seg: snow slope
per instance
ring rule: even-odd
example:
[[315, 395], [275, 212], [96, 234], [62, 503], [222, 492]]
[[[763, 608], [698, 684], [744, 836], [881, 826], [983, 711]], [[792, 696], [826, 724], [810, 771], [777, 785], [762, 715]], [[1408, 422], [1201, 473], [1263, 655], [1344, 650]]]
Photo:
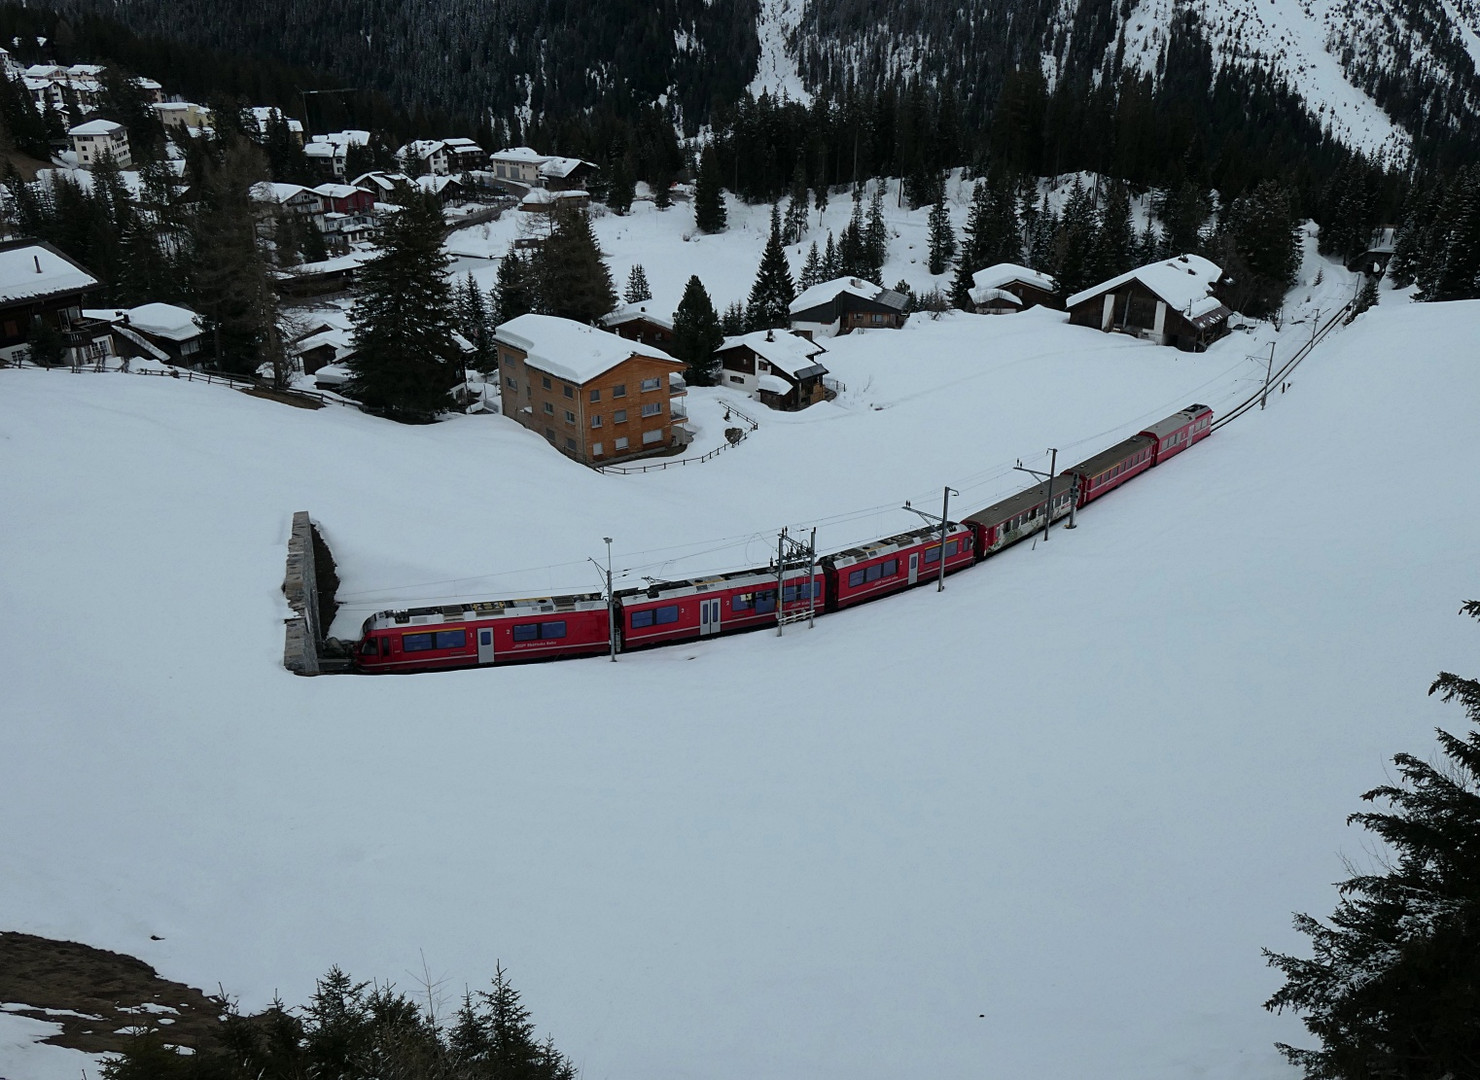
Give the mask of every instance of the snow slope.
[[756, 28], [760, 50], [756, 74], [747, 90], [758, 99], [765, 92], [776, 98], [783, 97], [809, 105], [813, 97], [805, 86], [787, 44], [788, 36], [799, 26], [804, 14], [805, 0], [760, 0]]
[[697, 470], [598, 478], [495, 417], [404, 429], [342, 409], [305, 413], [214, 387], [132, 376], [0, 371], [0, 655], [7, 657], [0, 779], [0, 907], [8, 927], [130, 951], [172, 977], [240, 994], [246, 1006], [303, 998], [330, 963], [413, 987], [422, 955], [452, 996], [505, 963], [536, 1017], [591, 1077], [790, 1077], [1293, 1078], [1270, 1044], [1302, 1037], [1297, 1023], [1258, 1007], [1276, 983], [1258, 948], [1300, 949], [1288, 912], [1330, 910], [1344, 855], [1365, 856], [1342, 822], [1397, 749], [1426, 753], [1432, 728], [1460, 718], [1423, 695], [1436, 670], [1475, 671], [1475, 629], [1453, 613], [1474, 591], [1480, 501], [1454, 480], [1480, 468], [1468, 407], [1480, 394], [1474, 351], [1480, 304], [1408, 306], [1392, 295], [1299, 368], [1291, 392], [1085, 512], [1079, 529], [1018, 549], [932, 589], [820, 620], [815, 630], [753, 635], [605, 660], [415, 677], [296, 679], [280, 669], [283, 549], [292, 510], [310, 509], [335, 549], [350, 592], [414, 584], [421, 599], [479, 584], [484, 572], [580, 560], [613, 534], [624, 567], [656, 559], [650, 548], [767, 531], [783, 521], [888, 505], [943, 484], [1012, 486], [1001, 466], [1054, 440], [1097, 446], [1200, 387], [1228, 396], [1245, 343], [1196, 358], [1025, 317], [947, 319], [835, 349], [844, 405], [764, 422], [752, 442]]

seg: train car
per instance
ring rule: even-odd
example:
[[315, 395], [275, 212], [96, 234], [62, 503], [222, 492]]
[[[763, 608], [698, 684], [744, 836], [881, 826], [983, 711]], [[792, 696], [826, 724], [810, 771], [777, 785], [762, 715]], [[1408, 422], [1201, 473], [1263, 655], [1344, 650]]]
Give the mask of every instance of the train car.
[[1138, 433], [1154, 440], [1151, 464], [1155, 465], [1209, 436], [1214, 413], [1207, 405], [1193, 404]]
[[[820, 560], [826, 580], [825, 610], [833, 611], [937, 579], [940, 570], [941, 546], [939, 527], [925, 527], [826, 556]], [[966, 524], [953, 524], [948, 528], [945, 547], [946, 573], [950, 574], [976, 562], [976, 542], [974, 530]]]
[[354, 665], [360, 672], [412, 672], [598, 654], [609, 650], [609, 607], [600, 593], [487, 602], [381, 612], [366, 619], [353, 656]]
[[1068, 469], [1061, 475], [1060, 480], [1078, 479], [1078, 507], [1082, 508], [1089, 502], [1116, 488], [1128, 480], [1151, 467], [1154, 439], [1145, 435], [1136, 435], [1119, 443]]
[[[1042, 529], [1050, 495], [1050, 483], [1046, 481], [996, 503], [967, 517], [965, 522], [975, 531], [977, 558], [984, 558]], [[1068, 514], [1075, 504], [1076, 477], [1065, 475], [1052, 480], [1052, 518], [1055, 522]]]
[[[618, 592], [622, 644], [625, 649], [714, 635], [776, 624], [777, 615], [777, 573], [773, 570], [759, 569], [729, 573], [700, 579], [658, 583], [645, 590]], [[805, 611], [811, 603], [821, 612], [825, 598], [823, 573], [819, 567], [809, 579], [806, 569], [788, 572], [783, 579], [780, 602], [784, 612]]]

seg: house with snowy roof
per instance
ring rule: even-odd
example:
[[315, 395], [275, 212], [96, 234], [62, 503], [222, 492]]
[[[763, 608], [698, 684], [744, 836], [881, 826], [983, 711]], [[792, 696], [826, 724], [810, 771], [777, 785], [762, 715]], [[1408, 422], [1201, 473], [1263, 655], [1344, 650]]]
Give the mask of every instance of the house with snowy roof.
[[499, 180], [509, 180], [528, 186], [535, 186], [541, 183], [539, 170], [548, 158], [525, 146], [507, 148], [491, 153], [488, 159], [488, 168]]
[[174, 365], [194, 365], [200, 362], [204, 344], [204, 334], [199, 316], [192, 310], [176, 305], [154, 302], [127, 309], [96, 309], [85, 311], [85, 315], [111, 324], [115, 348], [119, 355], [143, 357]]
[[414, 185], [424, 193], [430, 195], [443, 207], [459, 205], [466, 201], [466, 191], [461, 181], [454, 177], [447, 175], [424, 174], [415, 178]]
[[125, 169], [130, 168], [132, 164], [127, 132], [123, 125], [112, 120], [96, 119], [74, 126], [67, 132], [80, 166], [85, 169], [92, 169], [105, 154], [110, 154], [119, 167]]
[[1017, 312], [1040, 305], [1062, 310], [1063, 300], [1053, 278], [1025, 266], [1003, 262], [977, 271], [972, 275], [973, 285], [968, 293], [975, 311], [980, 314], [1000, 314]]
[[112, 353], [111, 340], [107, 325], [85, 315], [82, 307], [86, 294], [101, 283], [82, 266], [46, 242], [22, 239], [0, 242], [0, 357], [8, 361], [30, 354], [33, 332], [39, 323], [62, 333], [67, 359], [75, 363]]
[[259, 106], [250, 108], [249, 113], [255, 126], [257, 135], [265, 138], [271, 125], [280, 122], [285, 122], [290, 136], [300, 146], [304, 145], [305, 139], [304, 127], [301, 121], [288, 117], [278, 109], [274, 107]]
[[585, 464], [596, 465], [683, 447], [692, 439], [682, 398], [688, 393], [683, 378], [685, 364], [665, 352], [571, 320], [528, 313], [496, 327], [502, 413], [540, 435], [561, 452]]
[[446, 159], [446, 165], [449, 175], [459, 175], [483, 168], [488, 158], [487, 152], [475, 140], [458, 137], [442, 140]]
[[674, 337], [674, 324], [671, 318], [656, 311], [651, 300], [621, 305], [600, 319], [600, 325], [622, 337], [645, 344], [666, 348], [672, 345]]
[[843, 277], [812, 286], [796, 297], [789, 306], [790, 328], [819, 336], [838, 336], [861, 328], [901, 328], [908, 318], [908, 299], [902, 294], [857, 277]]
[[1071, 324], [1130, 334], [1163, 345], [1173, 345], [1183, 351], [1200, 351], [1229, 332], [1230, 311], [1213, 292], [1222, 277], [1222, 269], [1204, 257], [1186, 254], [1140, 267], [1070, 296], [1066, 302]]
[[551, 191], [564, 191], [585, 189], [590, 179], [594, 176], [598, 169], [595, 164], [578, 158], [560, 157], [548, 157], [543, 160], [538, 168], [539, 182]]
[[[167, 130], [183, 126], [187, 131], [194, 134], [210, 126], [212, 121], [210, 110], [196, 103], [185, 101], [156, 102], [153, 107], [162, 124]], [[301, 143], [301, 123], [298, 127], [298, 138]], [[296, 124], [297, 120], [289, 123]]]
[[347, 129], [342, 131], [313, 135], [304, 147], [304, 154], [310, 166], [321, 175], [343, 181], [348, 175], [348, 153], [350, 147], [363, 147], [370, 143], [371, 135], [369, 131], [360, 129]]
[[322, 198], [311, 189], [295, 184], [263, 181], [255, 184], [249, 189], [249, 197], [261, 213], [270, 213], [279, 209], [285, 213], [306, 217], [315, 220], [325, 211]]
[[715, 352], [720, 364], [722, 385], [739, 388], [771, 408], [786, 411], [800, 410], [825, 399], [826, 390], [822, 380], [828, 370], [815, 358], [826, 351], [824, 347], [802, 334], [775, 330], [765, 330], [726, 338]]
[[352, 185], [371, 193], [375, 202], [390, 202], [399, 192], [411, 188], [414, 182], [410, 176], [400, 172], [390, 173], [379, 171], [372, 171], [360, 175], [351, 181]]

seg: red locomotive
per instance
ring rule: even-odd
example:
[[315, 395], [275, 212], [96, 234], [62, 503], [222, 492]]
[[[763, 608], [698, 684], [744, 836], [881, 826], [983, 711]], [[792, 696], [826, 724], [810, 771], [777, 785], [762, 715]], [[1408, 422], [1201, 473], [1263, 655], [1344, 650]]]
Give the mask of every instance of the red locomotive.
[[937, 579], [943, 557], [947, 575], [964, 569], [1041, 529], [1048, 514], [1056, 521], [1210, 435], [1213, 410], [1196, 403], [1045, 481], [948, 525], [943, 545], [939, 527], [920, 528], [822, 557], [813, 571], [790, 570], [779, 579], [775, 569], [761, 568], [617, 591], [609, 604], [601, 593], [459, 604], [381, 612], [366, 619], [353, 655], [356, 669], [363, 672], [410, 672], [603, 654], [613, 647], [626, 650], [776, 625], [779, 615], [832, 612]]

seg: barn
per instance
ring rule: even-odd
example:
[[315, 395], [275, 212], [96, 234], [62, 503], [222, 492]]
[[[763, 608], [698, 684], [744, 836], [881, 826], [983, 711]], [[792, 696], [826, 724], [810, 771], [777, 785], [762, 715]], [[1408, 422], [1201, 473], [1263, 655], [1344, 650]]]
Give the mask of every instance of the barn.
[[1130, 334], [1163, 345], [1173, 345], [1183, 351], [1200, 351], [1229, 332], [1230, 311], [1212, 291], [1223, 275], [1219, 266], [1197, 255], [1186, 254], [1134, 269], [1069, 297], [1066, 303], [1071, 324]]

